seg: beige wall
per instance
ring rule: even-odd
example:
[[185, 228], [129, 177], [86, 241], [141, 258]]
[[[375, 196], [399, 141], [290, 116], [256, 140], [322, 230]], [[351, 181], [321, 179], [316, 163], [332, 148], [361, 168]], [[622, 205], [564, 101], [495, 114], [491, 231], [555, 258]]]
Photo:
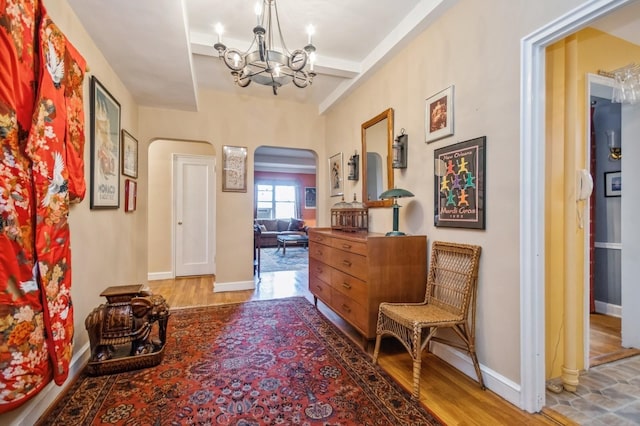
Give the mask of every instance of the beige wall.
[[[325, 118], [319, 115], [315, 106], [305, 105], [268, 98], [254, 98], [212, 91], [201, 91], [199, 95], [199, 112], [190, 112], [140, 107], [140, 141], [144, 159], [141, 163], [147, 163], [147, 148], [150, 142], [156, 139], [173, 139], [205, 141], [213, 145], [214, 152], [221, 153], [223, 144], [248, 147], [248, 166], [247, 187], [253, 188], [253, 162], [255, 149], [260, 146], [279, 146], [314, 150], [322, 158], [326, 157], [323, 146], [325, 138]], [[233, 283], [253, 281], [253, 233], [252, 229], [253, 213], [253, 191], [249, 189], [246, 193], [221, 192], [222, 175], [219, 154], [216, 160], [216, 203], [218, 207], [216, 218], [216, 284], [223, 285]], [[139, 199], [145, 199], [142, 203], [146, 208], [146, 183], [139, 190]], [[321, 171], [318, 182], [323, 182], [325, 178], [321, 163]], [[146, 166], [141, 166], [142, 175], [147, 175]], [[318, 202], [324, 204], [320, 194]], [[170, 227], [165, 230], [169, 238]]]
[[[395, 112], [395, 136], [403, 127], [409, 136], [408, 169], [395, 171], [395, 185], [415, 193], [415, 198], [403, 199], [400, 215], [401, 228], [406, 232], [427, 235], [429, 240], [446, 240], [478, 244], [483, 247], [480, 270], [477, 328], [477, 351], [481, 364], [516, 383], [520, 382], [519, 202], [520, 78], [520, 39], [581, 2], [547, 0], [535, 2], [495, 0], [462, 0], [449, 10], [370, 79], [327, 113], [326, 152], [351, 151], [359, 146], [359, 125], [390, 106]], [[480, 136], [487, 136], [486, 177], [486, 231], [433, 227], [433, 153], [434, 149]], [[454, 136], [428, 144], [424, 143], [425, 134], [424, 125], [425, 99], [453, 84], [455, 88], [454, 102], [455, 106]], [[370, 211], [370, 227], [372, 231], [383, 232], [391, 228], [392, 216], [390, 209], [375, 209]], [[359, 181], [355, 190], [347, 187], [353, 183], [348, 182], [344, 192], [361, 194]], [[327, 223], [329, 213], [326, 208], [320, 219]]]

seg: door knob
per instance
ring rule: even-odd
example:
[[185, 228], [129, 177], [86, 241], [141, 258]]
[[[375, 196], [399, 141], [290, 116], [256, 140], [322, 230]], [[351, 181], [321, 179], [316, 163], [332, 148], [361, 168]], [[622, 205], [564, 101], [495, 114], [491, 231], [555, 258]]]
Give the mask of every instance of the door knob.
[[178, 225], [182, 225], [182, 221], [180, 221], [179, 220]]

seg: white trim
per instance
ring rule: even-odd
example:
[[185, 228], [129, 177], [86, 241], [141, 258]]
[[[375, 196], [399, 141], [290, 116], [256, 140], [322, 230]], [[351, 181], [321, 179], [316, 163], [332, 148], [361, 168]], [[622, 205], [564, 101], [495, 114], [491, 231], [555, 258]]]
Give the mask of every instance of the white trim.
[[544, 269], [545, 265], [544, 236], [545, 227], [544, 216], [544, 188], [545, 184], [544, 163], [545, 53], [546, 46], [573, 33], [599, 17], [632, 0], [591, 0], [544, 26], [522, 39], [521, 44], [521, 90], [520, 185], [520, 268], [521, 352], [521, 393], [520, 408], [530, 412], [539, 412], [545, 404], [545, 342]]
[[622, 245], [621, 243], [601, 242], [595, 242], [594, 245], [595, 248], [607, 249], [614, 250], [622, 250]]
[[[483, 365], [480, 365], [482, 375], [486, 387], [512, 404], [517, 406], [520, 399], [520, 386], [516, 383], [505, 377], [499, 374], [495, 371]], [[430, 348], [432, 353], [462, 372], [473, 380], [477, 382], [477, 376], [472, 361], [468, 355], [450, 346], [437, 342], [432, 342]]]
[[10, 426], [32, 425], [36, 424], [39, 419], [49, 408], [75, 381], [87, 363], [90, 357], [90, 346], [88, 342], [80, 348], [72, 358], [69, 368], [69, 375], [63, 386], [57, 386], [53, 381], [48, 384], [35, 396], [22, 407], [19, 415], [11, 421]]
[[148, 273], [148, 281], [163, 280], [176, 278], [172, 271], [169, 271], [165, 272], [158, 272]]
[[213, 292], [216, 293], [230, 291], [255, 290], [255, 281], [239, 281], [237, 282], [220, 283], [216, 282], [214, 285]]
[[622, 317], [622, 306], [612, 304], [605, 302], [595, 300], [595, 309], [597, 313], [620, 318]]

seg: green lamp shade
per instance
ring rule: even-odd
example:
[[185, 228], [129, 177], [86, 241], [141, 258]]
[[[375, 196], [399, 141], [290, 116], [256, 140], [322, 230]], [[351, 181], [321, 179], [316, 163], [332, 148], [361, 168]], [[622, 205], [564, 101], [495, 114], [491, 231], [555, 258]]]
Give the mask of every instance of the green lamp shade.
[[414, 194], [407, 190], [406, 190], [399, 188], [393, 188], [395, 189], [390, 189], [380, 194], [379, 198], [381, 199], [398, 198], [408, 197], [412, 197], [415, 195]]
[[399, 225], [398, 227], [399, 217], [399, 207], [400, 207], [397, 203], [396, 198], [411, 197], [415, 195], [409, 191], [402, 189], [398, 188], [394, 188], [386, 191], [379, 195], [381, 199], [394, 199], [393, 206], [393, 230], [385, 234], [388, 236], [398, 236], [405, 235], [404, 233], [399, 231]]

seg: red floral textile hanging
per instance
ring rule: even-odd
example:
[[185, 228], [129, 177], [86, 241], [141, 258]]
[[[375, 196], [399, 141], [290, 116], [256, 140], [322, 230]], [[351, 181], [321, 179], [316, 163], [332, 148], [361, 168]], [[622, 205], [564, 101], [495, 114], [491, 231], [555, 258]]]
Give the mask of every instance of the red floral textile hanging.
[[39, 392], [53, 377], [59, 385], [66, 379], [72, 352], [73, 314], [70, 293], [71, 280], [68, 215], [70, 198], [82, 199], [85, 191], [83, 162], [84, 138], [84, 116], [82, 96], [82, 84], [85, 61], [47, 17], [43, 6], [38, 0], [0, 0], [0, 413], [14, 409]]

